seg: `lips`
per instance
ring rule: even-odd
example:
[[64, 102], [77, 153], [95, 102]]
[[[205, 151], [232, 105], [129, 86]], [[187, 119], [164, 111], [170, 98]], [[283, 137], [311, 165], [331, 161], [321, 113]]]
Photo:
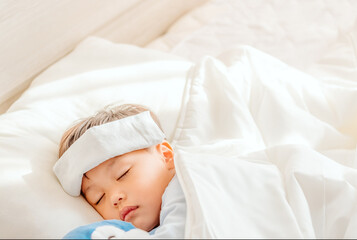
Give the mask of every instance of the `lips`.
[[130, 217], [129, 216], [128, 214], [130, 213], [138, 208], [138, 206], [127, 206], [123, 208], [120, 212], [120, 218], [122, 221], [126, 221], [126, 218]]

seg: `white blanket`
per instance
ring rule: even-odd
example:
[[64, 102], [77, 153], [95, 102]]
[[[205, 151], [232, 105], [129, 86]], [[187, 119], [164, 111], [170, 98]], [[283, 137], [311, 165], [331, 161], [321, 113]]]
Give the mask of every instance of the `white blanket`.
[[177, 155], [176, 163], [178, 176], [187, 200], [187, 208], [186, 237], [191, 238], [357, 238], [357, 173], [356, 169], [357, 109], [357, 83], [351, 82], [347, 83], [341, 82], [328, 83], [311, 77], [286, 65], [272, 57], [248, 47], [241, 47], [225, 53], [217, 59], [207, 57], [191, 70], [184, 100], [185, 108], [182, 110], [173, 142]]

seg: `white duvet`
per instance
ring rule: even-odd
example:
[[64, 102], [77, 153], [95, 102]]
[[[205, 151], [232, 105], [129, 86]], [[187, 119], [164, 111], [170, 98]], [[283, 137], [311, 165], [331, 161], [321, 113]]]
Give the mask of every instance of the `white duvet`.
[[186, 237], [193, 238], [357, 238], [357, 173], [356, 168], [357, 110], [357, 83], [329, 83], [320, 81], [290, 67], [268, 55], [248, 47], [241, 47], [225, 53], [217, 59], [207, 57], [191, 69], [185, 96], [185, 108], [181, 114], [174, 141], [177, 157], [176, 162], [178, 173], [187, 201]]

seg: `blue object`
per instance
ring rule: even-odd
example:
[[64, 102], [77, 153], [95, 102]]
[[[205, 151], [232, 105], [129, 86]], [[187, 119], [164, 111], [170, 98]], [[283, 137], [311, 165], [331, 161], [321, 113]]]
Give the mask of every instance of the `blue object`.
[[99, 227], [108, 225], [116, 227], [126, 232], [130, 230], [135, 228], [131, 223], [118, 220], [103, 220], [105, 221], [101, 221], [86, 225], [75, 228], [64, 236], [63, 239], [91, 239], [91, 236], [94, 231]]

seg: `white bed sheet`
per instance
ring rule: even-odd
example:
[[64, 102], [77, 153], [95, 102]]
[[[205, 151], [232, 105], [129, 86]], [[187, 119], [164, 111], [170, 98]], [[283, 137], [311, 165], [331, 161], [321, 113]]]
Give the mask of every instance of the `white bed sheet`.
[[238, 45], [248, 45], [267, 53], [294, 67], [319, 77], [326, 77], [333, 72], [336, 77], [335, 65], [345, 67], [339, 70], [342, 75], [348, 75], [352, 78], [356, 78], [357, 58], [357, 1], [351, 0], [313, 0], [309, 1], [291, 0], [284, 1], [276, 0], [254, 0], [250, 1], [240, 0], [212, 0], [193, 10], [177, 21], [166, 34], [150, 43], [147, 47], [175, 54], [186, 58], [192, 61], [196, 61], [207, 55], [216, 56], [221, 52]]

